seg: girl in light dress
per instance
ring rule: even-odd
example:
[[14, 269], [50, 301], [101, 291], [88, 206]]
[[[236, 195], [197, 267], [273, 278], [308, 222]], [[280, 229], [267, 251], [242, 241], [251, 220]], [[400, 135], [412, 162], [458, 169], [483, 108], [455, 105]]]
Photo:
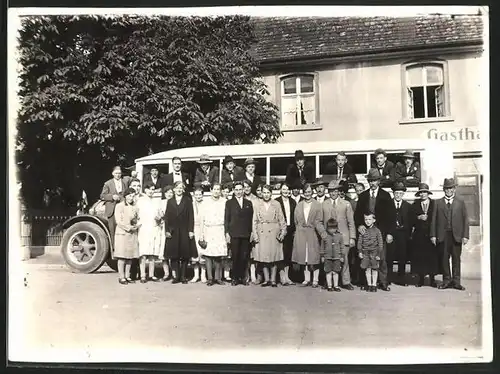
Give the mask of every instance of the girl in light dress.
[[[206, 262], [207, 282], [207, 286], [211, 286], [214, 284], [223, 284], [221, 277], [222, 258], [228, 255], [227, 246], [225, 235], [224, 223], [225, 217], [225, 206], [226, 200], [221, 197], [221, 187], [220, 183], [213, 183], [211, 191], [211, 197], [203, 202], [205, 215], [203, 213], [201, 228], [202, 240], [206, 242], [206, 247], [204, 250], [204, 254]], [[212, 274], [212, 270], [215, 270], [215, 278]]]
[[[161, 248], [165, 248], [166, 235], [165, 237], [164, 217], [166, 210], [167, 203], [174, 195], [173, 186], [169, 185], [164, 188], [164, 194], [165, 198], [161, 200], [160, 213], [162, 218], [161, 225]], [[164, 270], [164, 275], [161, 281], [167, 281], [171, 279], [170, 272], [170, 267], [168, 259], [164, 258], [164, 252], [162, 251], [159, 256], [159, 258], [162, 262], [163, 272]], [[172, 270], [172, 276], [175, 277], [176, 275]]]
[[158, 281], [158, 278], [154, 276], [155, 262], [162, 254], [164, 246], [164, 238], [163, 217], [164, 213], [161, 205], [162, 201], [154, 198], [154, 185], [151, 183], [147, 183], [144, 188], [144, 194], [138, 197], [137, 204], [141, 226], [138, 232], [140, 264], [141, 283], [145, 283], [149, 280], [146, 277], [146, 264], [149, 263], [149, 276], [151, 281]]
[[196, 187], [194, 191], [193, 207], [194, 213], [194, 229], [196, 246], [198, 251], [198, 257], [192, 259], [192, 263], [194, 272], [194, 276], [190, 282], [193, 283], [199, 282], [201, 280], [202, 283], [206, 283], [206, 271], [204, 254], [204, 250], [199, 243], [203, 236], [201, 231], [202, 227], [201, 228], [203, 213], [203, 191], [202, 187]]
[[119, 283], [124, 285], [135, 282], [130, 277], [132, 260], [139, 257], [138, 240], [137, 232], [141, 225], [138, 221], [138, 210], [135, 204], [135, 200], [136, 190], [129, 188], [124, 191], [124, 200], [117, 204], [115, 210], [116, 225], [114, 246], [115, 244], [114, 257], [118, 259]]

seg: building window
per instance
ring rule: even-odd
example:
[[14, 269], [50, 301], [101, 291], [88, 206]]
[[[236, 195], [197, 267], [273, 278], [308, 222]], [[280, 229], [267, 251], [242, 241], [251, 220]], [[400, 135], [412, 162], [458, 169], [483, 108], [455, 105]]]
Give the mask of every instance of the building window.
[[281, 105], [281, 124], [283, 129], [297, 129], [318, 126], [317, 113], [318, 115], [317, 104], [317, 77], [313, 74], [302, 74], [300, 75], [290, 75], [280, 79]]
[[431, 63], [427, 64], [413, 64], [406, 67], [405, 71], [406, 93], [406, 119], [428, 119], [446, 117], [449, 115], [447, 108], [447, 97], [445, 80], [446, 76], [446, 71], [444, 63]]

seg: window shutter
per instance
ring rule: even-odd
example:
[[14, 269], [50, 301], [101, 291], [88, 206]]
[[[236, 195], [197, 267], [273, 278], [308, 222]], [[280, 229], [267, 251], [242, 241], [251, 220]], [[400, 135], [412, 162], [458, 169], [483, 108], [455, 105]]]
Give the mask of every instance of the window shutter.
[[444, 109], [444, 90], [442, 85], [435, 89], [435, 100], [437, 112], [437, 117], [443, 117], [445, 116]]
[[413, 119], [414, 117], [414, 105], [413, 92], [411, 88], [407, 88], [407, 111], [408, 119]]

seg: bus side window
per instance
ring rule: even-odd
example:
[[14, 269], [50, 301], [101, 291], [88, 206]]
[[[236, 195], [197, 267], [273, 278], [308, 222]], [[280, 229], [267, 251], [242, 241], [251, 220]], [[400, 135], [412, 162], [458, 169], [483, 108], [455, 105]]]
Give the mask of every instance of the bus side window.
[[[387, 160], [392, 162], [395, 166], [399, 164], [404, 164], [404, 160], [403, 156], [404, 152], [399, 152], [397, 153], [388, 153], [387, 156]], [[414, 162], [416, 162], [420, 163], [420, 152], [414, 152], [414, 156], [415, 156]], [[371, 163], [374, 168], [376, 166], [375, 155], [371, 153]]]
[[[289, 165], [295, 164], [295, 157], [284, 157], [276, 156], [274, 157], [270, 157], [270, 182], [271, 186], [277, 188], [285, 182], [287, 172]], [[306, 164], [311, 166], [315, 171], [316, 163], [316, 156], [306, 156]]]
[[[368, 172], [367, 167], [367, 154], [347, 154], [347, 162], [351, 167], [355, 175], [356, 174], [365, 174]], [[331, 155], [324, 155], [320, 156], [320, 167], [319, 171], [320, 175], [330, 174], [333, 171], [328, 168], [335, 164], [335, 158], [336, 154]]]
[[[199, 164], [195, 161], [182, 161], [182, 172], [188, 173], [191, 183], [193, 183], [195, 177], [196, 171], [199, 166]], [[212, 166], [218, 166], [218, 163], [215, 161]]]

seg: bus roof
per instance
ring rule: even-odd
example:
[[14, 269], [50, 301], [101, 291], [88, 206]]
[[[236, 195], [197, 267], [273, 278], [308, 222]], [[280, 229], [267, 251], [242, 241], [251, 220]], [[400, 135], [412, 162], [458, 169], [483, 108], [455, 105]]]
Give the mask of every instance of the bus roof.
[[288, 143], [259, 144], [227, 145], [191, 147], [161, 152], [140, 158], [135, 160], [136, 163], [151, 163], [171, 160], [175, 156], [187, 161], [192, 160], [198, 160], [202, 154], [206, 154], [212, 158], [222, 158], [228, 155], [234, 156], [235, 158], [258, 157], [263, 157], [276, 155], [280, 155], [284, 156], [288, 155], [293, 156], [295, 151], [301, 149], [307, 157], [308, 154], [329, 154], [341, 151], [348, 153], [358, 153], [373, 152], [375, 149], [380, 148], [393, 152], [404, 151], [408, 149], [415, 151], [424, 150], [430, 145], [437, 145], [435, 141], [428, 141], [420, 139], [376, 139], [374, 140], [352, 141], [334, 141], [312, 142]]

